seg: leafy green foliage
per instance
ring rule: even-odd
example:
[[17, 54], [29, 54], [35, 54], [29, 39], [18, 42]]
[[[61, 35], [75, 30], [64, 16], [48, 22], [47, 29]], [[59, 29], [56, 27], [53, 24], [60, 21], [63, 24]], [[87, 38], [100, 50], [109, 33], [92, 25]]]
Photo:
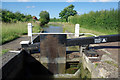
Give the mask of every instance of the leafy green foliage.
[[49, 13], [46, 11], [41, 11], [39, 15], [40, 17], [40, 26], [42, 26], [46, 24], [50, 21]]
[[2, 19], [2, 10], [0, 8], [0, 22]]
[[68, 19], [68, 21], [74, 24], [78, 23], [82, 26], [86, 25], [90, 27], [88, 28], [100, 29], [101, 28], [107, 30], [118, 31], [118, 10], [110, 9], [112, 10], [103, 10], [94, 12], [92, 11], [87, 14], [72, 16], [71, 15]]
[[69, 16], [73, 16], [77, 14], [76, 10], [72, 10], [74, 9], [74, 5], [69, 5], [69, 6], [65, 8], [59, 13], [59, 17], [63, 18], [61, 19], [66, 19], [67, 23], [68, 22], [68, 18]]
[[26, 15], [19, 13], [21, 12], [16, 12], [14, 13], [10, 11], [6, 10], [2, 10], [2, 21], [6, 23], [14, 23], [19, 22], [17, 21], [24, 22], [31, 21], [32, 20], [32, 16], [30, 15]]

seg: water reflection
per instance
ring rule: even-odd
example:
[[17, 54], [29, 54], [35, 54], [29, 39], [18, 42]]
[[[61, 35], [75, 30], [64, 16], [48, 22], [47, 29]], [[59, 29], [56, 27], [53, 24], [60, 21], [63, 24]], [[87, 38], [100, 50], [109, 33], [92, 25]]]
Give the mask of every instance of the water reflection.
[[51, 26], [51, 25], [48, 27], [44, 27], [43, 30], [44, 28], [44, 33], [62, 33], [63, 32], [63, 28], [59, 26]]

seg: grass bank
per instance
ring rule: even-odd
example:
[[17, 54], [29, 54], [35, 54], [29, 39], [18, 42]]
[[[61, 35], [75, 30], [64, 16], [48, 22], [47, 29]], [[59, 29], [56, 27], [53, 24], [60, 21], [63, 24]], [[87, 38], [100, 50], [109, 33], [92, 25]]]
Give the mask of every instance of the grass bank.
[[[90, 13], [80, 15], [70, 16], [68, 17], [68, 21], [69, 23], [62, 22], [60, 23], [64, 25], [63, 27], [66, 31], [70, 32], [74, 32], [74, 28], [75, 24], [80, 24], [80, 32], [84, 32], [91, 33], [98, 35], [106, 35], [115, 34], [119, 34], [119, 24], [118, 20], [119, 14], [118, 14], [120, 10], [116, 9], [111, 9], [109, 10], [92, 11], [88, 12]], [[53, 20], [54, 21], [57, 19]]]
[[[27, 22], [23, 23], [22, 21], [22, 23], [20, 22], [18, 23], [2, 23], [2, 42], [0, 42], [0, 45], [2, 43], [3, 44], [10, 41], [15, 39], [21, 36], [22, 35], [27, 34], [28, 30], [27, 32], [27, 25], [28, 23]], [[33, 30], [33, 32], [40, 32], [42, 28], [38, 26], [40, 25], [36, 23], [31, 23], [34, 25]]]
[[114, 34], [119, 34], [118, 30], [108, 29], [101, 28], [101, 26], [96, 26], [98, 27], [94, 26], [82, 25], [84, 26], [80, 26], [83, 27], [85, 29], [95, 31], [100, 33], [101, 34], [111, 35]]
[[84, 28], [93, 30], [101, 32], [107, 34], [114, 34], [118, 33], [119, 26], [118, 23], [118, 17], [119, 17], [118, 13], [118, 9], [112, 9], [108, 10], [94, 11], [96, 12], [92, 11], [88, 12], [90, 13], [80, 15], [70, 16], [69, 18], [69, 22], [74, 24], [78, 24], [77, 23], [81, 25], [81, 27], [85, 27]]
[[[118, 34], [118, 32], [116, 31], [103, 29], [99, 27], [98, 29], [98, 27], [96, 28], [90, 27], [86, 25], [82, 26], [84, 25], [80, 26], [80, 33], [92, 33], [99, 36], [100, 35], [107, 35], [114, 34]], [[49, 24], [63, 27], [64, 32], [69, 32], [74, 33], [75, 31], [75, 25], [71, 23], [61, 22], [50, 22]]]

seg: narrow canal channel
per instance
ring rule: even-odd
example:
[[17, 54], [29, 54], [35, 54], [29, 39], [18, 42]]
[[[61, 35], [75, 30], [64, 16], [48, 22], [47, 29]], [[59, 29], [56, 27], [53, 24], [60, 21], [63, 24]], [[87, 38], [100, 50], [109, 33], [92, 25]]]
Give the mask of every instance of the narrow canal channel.
[[63, 33], [63, 28], [60, 26], [54, 26], [50, 25], [47, 27], [42, 28], [44, 29], [44, 33]]

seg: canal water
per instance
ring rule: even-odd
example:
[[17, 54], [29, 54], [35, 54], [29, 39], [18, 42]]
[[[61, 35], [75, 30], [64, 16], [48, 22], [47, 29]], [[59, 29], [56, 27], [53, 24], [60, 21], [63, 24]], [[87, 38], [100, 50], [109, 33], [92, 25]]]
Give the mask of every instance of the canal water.
[[50, 25], [47, 27], [42, 28], [44, 29], [44, 33], [63, 33], [63, 28], [60, 26], [54, 26]]

